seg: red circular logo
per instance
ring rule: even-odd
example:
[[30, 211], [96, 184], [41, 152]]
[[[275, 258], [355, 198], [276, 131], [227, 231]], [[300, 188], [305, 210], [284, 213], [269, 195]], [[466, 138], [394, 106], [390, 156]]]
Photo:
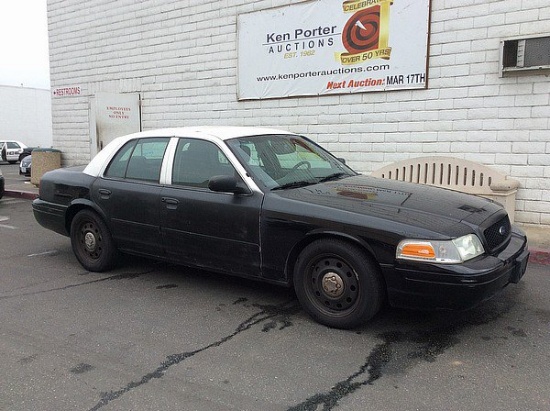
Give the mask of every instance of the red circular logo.
[[356, 54], [377, 48], [379, 40], [380, 18], [380, 7], [375, 7], [359, 11], [352, 16], [346, 24], [343, 31], [342, 36], [343, 45], [350, 54]]

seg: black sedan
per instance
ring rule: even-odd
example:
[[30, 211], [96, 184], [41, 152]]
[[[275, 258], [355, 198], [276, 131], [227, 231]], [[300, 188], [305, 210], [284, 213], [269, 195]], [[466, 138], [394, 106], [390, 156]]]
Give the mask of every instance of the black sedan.
[[500, 205], [485, 199], [443, 189], [358, 175], [345, 164], [307, 138], [283, 131], [257, 128], [219, 127], [201, 127], [149, 131], [118, 138], [106, 147], [85, 167], [59, 169], [47, 173], [41, 178], [39, 198], [33, 202], [34, 215], [42, 226], [70, 237], [74, 253], [84, 268], [90, 271], [104, 271], [114, 266], [119, 252], [136, 254], [225, 273], [293, 287], [302, 306], [316, 321], [333, 327], [352, 328], [373, 317], [385, 301], [399, 307], [465, 309], [482, 302], [510, 283], [517, 283], [525, 272], [529, 253], [525, 235], [511, 225], [507, 213]]
[[26, 157], [31, 155], [33, 150], [37, 147], [24, 147], [19, 155], [19, 162], [20, 162]]
[[27, 155], [20, 160], [19, 173], [21, 175], [27, 176], [31, 176], [32, 159], [32, 155]]

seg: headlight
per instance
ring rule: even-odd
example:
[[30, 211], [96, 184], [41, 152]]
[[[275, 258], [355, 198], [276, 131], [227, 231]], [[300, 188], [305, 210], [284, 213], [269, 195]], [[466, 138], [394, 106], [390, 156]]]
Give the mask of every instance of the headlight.
[[478, 237], [474, 234], [470, 234], [453, 240], [446, 241], [420, 240], [407, 239], [400, 242], [397, 248], [396, 258], [400, 259], [420, 261], [426, 261], [451, 264], [462, 263], [478, 256], [484, 253], [484, 249]]

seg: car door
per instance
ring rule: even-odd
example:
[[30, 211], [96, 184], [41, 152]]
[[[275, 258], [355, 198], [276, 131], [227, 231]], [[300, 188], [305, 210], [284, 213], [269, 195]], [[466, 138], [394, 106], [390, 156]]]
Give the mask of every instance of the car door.
[[6, 153], [7, 161], [12, 162], [17, 161], [19, 156], [19, 154], [22, 150], [20, 145], [16, 142], [9, 141], [7, 142], [6, 143]]
[[215, 175], [237, 175], [236, 171], [223, 153], [213, 142], [182, 137], [177, 144], [172, 170], [171, 183], [162, 188], [161, 197], [162, 204], [161, 219], [163, 239], [167, 257], [180, 262], [208, 269], [227, 272], [237, 275], [248, 276], [260, 276], [259, 218], [263, 194], [256, 192], [244, 195], [215, 192], [208, 189], [208, 180]]
[[161, 167], [165, 151], [170, 139], [157, 137], [133, 140], [124, 145], [113, 158], [102, 177], [96, 180], [93, 185], [92, 192], [96, 202], [103, 210], [108, 219], [113, 238], [119, 249], [150, 256], [164, 256], [160, 227], [160, 197], [161, 187], [159, 183]]

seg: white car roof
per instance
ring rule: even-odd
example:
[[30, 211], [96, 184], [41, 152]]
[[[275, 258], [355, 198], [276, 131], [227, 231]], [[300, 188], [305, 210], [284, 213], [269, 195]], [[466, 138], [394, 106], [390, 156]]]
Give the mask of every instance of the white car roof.
[[11, 142], [19, 144], [22, 148], [26, 148], [28, 146], [23, 143], [19, 141], [15, 140], [6, 140], [0, 139], [0, 146], [4, 144], [4, 143]]
[[254, 127], [219, 126], [218, 126], [201, 126], [197, 127], [168, 128], [146, 131], [125, 136], [129, 140], [133, 138], [159, 136], [191, 137], [195, 137], [209, 139], [215, 138], [223, 140], [239, 137], [259, 135], [280, 134], [295, 134], [288, 131], [268, 128]]
[[97, 177], [105, 165], [119, 149], [130, 140], [147, 137], [186, 137], [203, 139], [211, 141], [222, 141], [233, 138], [250, 136], [279, 134], [292, 135], [296, 134], [288, 131], [268, 128], [253, 127], [218, 126], [201, 126], [197, 127], [168, 128], [158, 129], [140, 132], [116, 138], [101, 150], [91, 161], [82, 172]]

